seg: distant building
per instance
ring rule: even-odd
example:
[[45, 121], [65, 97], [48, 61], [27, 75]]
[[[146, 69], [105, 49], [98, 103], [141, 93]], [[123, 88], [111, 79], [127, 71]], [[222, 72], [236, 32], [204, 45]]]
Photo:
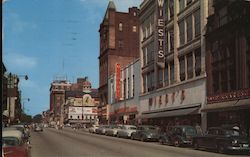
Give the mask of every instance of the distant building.
[[238, 125], [238, 127], [245, 129], [249, 129], [250, 125], [249, 121], [250, 117], [250, 17], [250, 2], [243, 0], [213, 0], [213, 7], [210, 12], [210, 16], [208, 18], [206, 37], [206, 55], [207, 89], [207, 104], [202, 111], [207, 113], [208, 123], [208, 127], [224, 125]]
[[99, 92], [100, 96], [99, 117], [102, 122], [106, 124], [108, 116], [107, 114], [108, 94], [108, 79], [115, 71], [115, 64], [119, 63], [121, 67], [124, 67], [131, 62], [139, 57], [139, 25], [138, 16], [139, 10], [135, 7], [129, 8], [129, 13], [119, 12], [117, 11], [114, 2], [110, 1], [107, 8], [105, 15], [99, 29], [100, 37], [100, 44], [99, 67]]

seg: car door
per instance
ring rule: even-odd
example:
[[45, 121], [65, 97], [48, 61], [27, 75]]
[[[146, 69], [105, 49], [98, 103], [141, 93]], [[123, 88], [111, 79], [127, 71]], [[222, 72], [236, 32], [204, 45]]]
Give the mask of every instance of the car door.
[[137, 129], [135, 138], [138, 139], [140, 139], [141, 136], [143, 131], [143, 127], [138, 127], [138, 129]]
[[218, 137], [219, 131], [218, 129], [212, 129], [209, 133], [206, 139], [206, 148], [210, 148], [214, 149], [216, 146], [216, 138]]

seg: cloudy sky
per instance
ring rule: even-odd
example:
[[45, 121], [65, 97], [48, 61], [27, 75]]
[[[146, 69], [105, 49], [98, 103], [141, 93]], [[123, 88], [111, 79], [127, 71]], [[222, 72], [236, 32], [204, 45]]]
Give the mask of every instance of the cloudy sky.
[[[24, 101], [25, 107], [25, 112], [32, 115], [38, 114], [45, 110], [49, 109], [49, 90], [50, 84], [56, 77], [65, 76], [71, 82], [75, 82], [77, 77], [81, 77], [88, 76], [94, 88], [98, 88], [99, 81], [98, 68], [99, 42], [99, 26], [104, 16], [109, 0], [5, 0], [3, 7], [3, 29], [4, 33], [3, 42], [3, 60], [8, 72], [20, 75], [28, 74], [29, 80], [20, 79], [20, 88], [22, 92], [22, 99], [30, 98], [30, 102]], [[142, 0], [114, 0], [117, 10], [121, 12], [127, 12], [129, 7], [135, 6], [139, 7]]]

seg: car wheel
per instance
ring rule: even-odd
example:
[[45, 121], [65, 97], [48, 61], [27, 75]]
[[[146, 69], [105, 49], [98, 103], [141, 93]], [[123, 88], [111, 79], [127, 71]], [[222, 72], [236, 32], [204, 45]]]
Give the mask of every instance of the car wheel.
[[225, 149], [223, 145], [219, 144], [217, 147], [219, 153], [223, 153], [221, 154], [225, 153]]
[[199, 145], [198, 142], [194, 142], [194, 144], [193, 145], [195, 150], [198, 150], [199, 149]]
[[131, 136], [132, 141], [133, 140], [135, 140], [134, 135], [133, 133]]
[[145, 142], [146, 140], [143, 135], [140, 139], [142, 142]]
[[164, 140], [161, 138], [160, 137], [159, 142], [162, 146], [164, 144]]
[[176, 147], [180, 147], [180, 143], [179, 140], [175, 140], [174, 143], [175, 148]]

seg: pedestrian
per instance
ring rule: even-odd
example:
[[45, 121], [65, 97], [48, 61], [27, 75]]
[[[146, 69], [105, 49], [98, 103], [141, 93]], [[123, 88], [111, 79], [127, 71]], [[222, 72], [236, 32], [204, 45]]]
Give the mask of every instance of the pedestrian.
[[197, 123], [196, 122], [195, 128], [197, 132], [198, 135], [202, 135], [203, 133], [203, 132], [199, 124]]

